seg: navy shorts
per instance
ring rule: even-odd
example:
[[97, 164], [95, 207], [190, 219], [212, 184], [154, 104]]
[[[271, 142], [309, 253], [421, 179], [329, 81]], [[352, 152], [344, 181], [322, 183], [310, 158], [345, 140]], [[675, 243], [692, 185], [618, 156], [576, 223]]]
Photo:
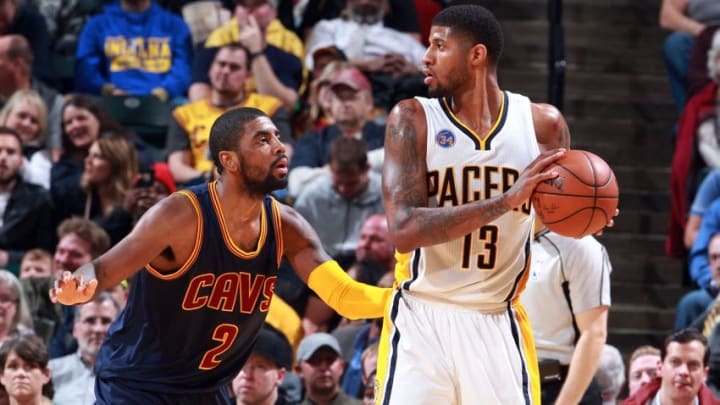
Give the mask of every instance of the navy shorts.
[[146, 391], [140, 390], [134, 387], [130, 387], [124, 384], [122, 380], [114, 379], [104, 379], [96, 377], [95, 385], [96, 405], [134, 405], [138, 404], [157, 405], [234, 405], [235, 401], [230, 397], [229, 390], [224, 386], [215, 391], [198, 393], [169, 393]]

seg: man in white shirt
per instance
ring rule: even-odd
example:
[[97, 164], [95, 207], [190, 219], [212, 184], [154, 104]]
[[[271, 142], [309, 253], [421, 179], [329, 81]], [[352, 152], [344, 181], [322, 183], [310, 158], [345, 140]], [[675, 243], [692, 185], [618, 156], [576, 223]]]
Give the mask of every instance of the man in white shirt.
[[78, 341], [78, 351], [62, 357], [50, 360], [49, 365], [55, 393], [53, 400], [56, 405], [90, 405], [95, 403], [95, 376], [93, 368], [98, 351], [112, 322], [116, 319], [120, 311], [118, 304], [106, 293], [102, 293], [94, 300], [76, 307], [75, 321], [73, 329], [73, 335]]

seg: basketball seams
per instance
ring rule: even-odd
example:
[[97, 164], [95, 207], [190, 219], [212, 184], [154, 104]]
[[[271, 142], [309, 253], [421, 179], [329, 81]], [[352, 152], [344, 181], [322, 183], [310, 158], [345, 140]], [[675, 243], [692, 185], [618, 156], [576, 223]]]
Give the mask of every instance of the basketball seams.
[[[593, 193], [593, 208], [597, 207], [598, 203], [597, 198], [597, 171], [590, 156], [585, 152], [583, 150], [582, 154], [585, 158], [589, 165], [592, 173], [593, 183], [592, 189]], [[595, 209], [593, 209], [591, 214], [586, 225], [581, 234], [586, 234], [589, 228], [593, 223], [593, 219], [595, 215]]]
[[561, 234], [573, 237], [581, 237], [595, 232], [594, 229], [601, 229], [611, 218], [619, 197], [619, 193], [616, 177], [611, 169], [604, 160], [590, 152], [581, 150], [573, 150], [564, 157], [553, 163], [560, 175], [557, 181], [548, 180], [537, 185], [532, 198], [533, 205], [542, 221], [552, 229]]

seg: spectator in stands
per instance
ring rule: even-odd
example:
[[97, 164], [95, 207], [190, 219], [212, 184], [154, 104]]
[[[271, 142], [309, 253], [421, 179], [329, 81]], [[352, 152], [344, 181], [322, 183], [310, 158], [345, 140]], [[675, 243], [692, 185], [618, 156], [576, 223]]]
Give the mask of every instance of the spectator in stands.
[[93, 142], [89, 149], [80, 182], [74, 187], [67, 187], [65, 194], [56, 194], [55, 205], [57, 223], [72, 216], [80, 216], [98, 223], [108, 234], [113, 245], [129, 233], [133, 226], [131, 214], [125, 208], [126, 199], [138, 172], [138, 162], [136, 150], [127, 138], [120, 134], [107, 133]]
[[22, 256], [29, 250], [35, 248], [51, 249], [55, 242], [53, 235], [54, 226], [52, 216], [52, 203], [48, 191], [37, 185], [28, 183], [22, 179], [21, 172], [23, 163], [21, 135], [11, 129], [0, 126], [0, 193], [5, 196], [0, 198], [0, 236], [0, 268], [13, 269], [17, 274]]
[[330, 115], [335, 123], [315, 132], [309, 132], [299, 139], [296, 145], [296, 152], [290, 162], [290, 169], [288, 189], [291, 195], [298, 196], [304, 188], [320, 176], [326, 175], [329, 170], [329, 158], [330, 144], [336, 139], [342, 137], [357, 139], [363, 139], [367, 144], [367, 149], [371, 152], [368, 158], [371, 167], [378, 172], [381, 168], [384, 154], [384, 126], [371, 120], [371, 114], [373, 109], [372, 98], [372, 88], [364, 74], [355, 68], [350, 67], [339, 72], [330, 81]]
[[663, 0], [660, 10], [659, 21], [661, 27], [672, 32], [665, 40], [663, 51], [671, 89], [674, 101], [678, 112], [682, 111], [687, 100], [687, 89], [686, 84], [687, 80], [689, 60], [694, 39], [706, 26], [720, 24], [720, 4], [711, 0], [701, 0], [697, 1], [685, 0]]
[[52, 405], [53, 392], [48, 364], [49, 357], [46, 346], [38, 337], [30, 335], [21, 335], [7, 341], [0, 347], [0, 381], [7, 392], [8, 401], [10, 405], [27, 404]]
[[[297, 138], [301, 138], [305, 133], [319, 131], [332, 124], [332, 118], [330, 114], [331, 106], [330, 95], [330, 88], [331, 80], [335, 75], [350, 66], [342, 59], [338, 59], [330, 62], [323, 67], [321, 71], [313, 71], [312, 79], [308, 88], [299, 112], [295, 116], [295, 124], [294, 133]], [[324, 53], [329, 48], [324, 48], [316, 52]]]
[[[54, 255], [53, 277], [42, 279], [37, 279], [29, 297], [31, 307], [36, 309], [32, 316], [44, 316], [54, 323], [53, 335], [48, 346], [51, 358], [60, 357], [75, 352], [77, 345], [72, 334], [74, 319], [74, 307], [64, 306], [52, 303], [49, 299], [47, 292], [49, 287], [54, 284], [55, 278], [64, 271], [72, 272], [82, 265], [89, 262], [103, 253], [110, 247], [110, 239], [106, 232], [98, 225], [92, 221], [80, 218], [71, 218], [61, 222], [57, 232], [59, 240]], [[56, 308], [60, 309], [61, 315], [53, 319], [52, 316], [57, 313]]]
[[710, 262], [710, 247], [716, 248], [720, 254], [720, 239], [716, 247], [711, 242], [714, 237], [720, 238], [720, 198], [709, 206], [703, 217], [700, 227], [689, 256], [689, 269], [692, 279], [698, 284], [699, 288], [684, 295], [677, 305], [675, 329], [680, 329], [688, 326], [703, 313], [718, 294], [718, 288], [720, 284], [720, 261], [716, 262], [717, 269]]
[[[389, 236], [387, 217], [383, 214], [373, 214], [366, 218], [360, 230], [360, 237], [355, 253], [354, 263], [348, 270], [348, 275], [358, 281], [383, 287], [391, 287], [394, 279], [393, 271], [395, 263], [394, 253], [395, 248]], [[372, 320], [349, 321], [343, 318], [332, 333], [338, 340], [348, 366], [343, 381], [343, 389], [352, 395], [356, 395], [360, 377], [360, 356], [365, 348], [370, 344], [376, 341], [379, 336], [381, 324]], [[314, 295], [310, 294], [307, 299], [307, 303], [304, 310], [303, 324], [307, 334], [327, 329], [337, 315], [331, 308]], [[390, 279], [385, 279], [385, 275], [390, 275]]]
[[47, 250], [36, 248], [28, 251], [23, 257], [21, 261], [19, 276], [20, 279], [37, 277], [48, 277], [52, 276], [52, 256]]
[[101, 132], [121, 132], [122, 128], [97, 101], [86, 95], [76, 94], [69, 97], [62, 111], [62, 154], [59, 159], [51, 168], [51, 191], [53, 196], [63, 194], [68, 187], [73, 187], [79, 183], [83, 168], [91, 144], [100, 137]]
[[385, 26], [382, 21], [385, 13], [384, 0], [347, 0], [346, 10], [348, 18], [338, 18], [318, 21], [307, 41], [307, 54], [304, 62], [310, 71], [314, 69], [312, 56], [317, 49], [332, 46], [337, 47], [347, 56], [349, 63], [366, 73], [373, 84], [375, 104], [389, 111], [396, 102], [404, 98], [427, 94], [420, 69], [423, 64], [422, 59], [425, 53], [425, 48], [415, 37]]
[[62, 112], [65, 100], [57, 91], [37, 79], [31, 68], [35, 59], [33, 51], [27, 39], [19, 35], [1, 35], [0, 40], [0, 97], [6, 101], [18, 90], [34, 90], [43, 98], [47, 112], [47, 138], [45, 146], [53, 151], [52, 160], [56, 161], [59, 157], [62, 147]]
[[293, 358], [292, 349], [288, 342], [282, 334], [265, 326], [260, 332], [250, 355], [243, 367], [232, 382], [232, 389], [235, 396], [237, 405], [290, 405], [294, 403], [287, 398], [281, 384], [287, 373], [291, 373]]
[[216, 54], [209, 71], [212, 87], [210, 95], [197, 101], [176, 108], [173, 112], [174, 119], [168, 131], [167, 143], [168, 163], [174, 179], [180, 185], [208, 180], [212, 177], [213, 165], [208, 153], [209, 134], [213, 123], [222, 113], [230, 109], [242, 107], [252, 107], [260, 109], [271, 117], [281, 133], [281, 138], [288, 148], [292, 142], [291, 130], [286, 111], [282, 107], [281, 101], [274, 97], [246, 90], [246, 82], [249, 75], [248, 66], [248, 49], [236, 44], [223, 46]]
[[91, 405], [95, 403], [95, 396], [94, 392], [95, 378], [93, 366], [100, 347], [111, 324], [117, 317], [120, 311], [118, 304], [106, 293], [100, 293], [96, 298], [89, 302], [75, 307], [75, 319], [72, 333], [78, 344], [77, 352], [61, 357], [50, 360], [49, 365], [52, 380], [55, 390], [54, 403], [61, 405]]
[[97, 95], [146, 95], [150, 94], [163, 101], [174, 101], [185, 96], [191, 79], [192, 48], [190, 30], [182, 18], [165, 10], [151, 0], [121, 0], [106, 5], [103, 12], [87, 21], [80, 35], [76, 51], [75, 84], [77, 91]]
[[689, 99], [678, 122], [678, 135], [675, 145], [671, 167], [671, 211], [666, 250], [669, 255], [679, 257], [685, 257], [687, 253], [683, 238], [690, 202], [694, 195], [695, 185], [699, 183], [702, 168], [706, 166], [720, 165], [720, 145], [717, 141], [718, 134], [716, 129], [719, 115], [716, 109], [716, 101], [718, 97], [717, 84], [720, 79], [720, 49], [720, 35], [714, 35], [713, 46], [709, 52], [713, 55], [708, 58], [707, 75], [712, 78], [711, 82]]
[[622, 355], [617, 348], [606, 343], [602, 352], [597, 370], [595, 374], [595, 378], [601, 391], [602, 401], [602, 405], [616, 405], [620, 393], [625, 383], [625, 370]]
[[28, 305], [28, 300], [17, 277], [8, 271], [0, 269], [0, 344], [15, 336], [33, 333], [33, 324]]
[[[346, 17], [347, 9], [346, 7], [347, 1], [331, 1], [309, 0], [306, 2], [298, 2], [296, 13], [301, 16], [299, 24], [296, 24], [296, 30], [302, 38], [307, 39], [313, 28], [319, 21], [342, 17]], [[383, 24], [387, 27], [403, 32], [407, 33], [417, 40], [421, 41], [420, 33], [421, 29], [419, 21], [418, 11], [415, 3], [411, 0], [390, 0], [382, 5], [388, 8], [388, 12], [384, 13], [383, 18]]]
[[656, 378], [658, 375], [658, 368], [662, 362], [660, 350], [654, 346], [645, 345], [637, 348], [631, 353], [628, 363], [628, 395], [631, 396], [640, 388]]
[[699, 332], [693, 329], [684, 329], [673, 333], [667, 337], [661, 351], [661, 364], [659, 368], [660, 375], [640, 388], [632, 395], [622, 402], [622, 405], [638, 405], [650, 403], [657, 403], [665, 405], [696, 404], [702, 405], [715, 404], [720, 404], [720, 400], [715, 397], [709, 388], [705, 385], [709, 352], [706, 338]]
[[133, 187], [126, 192], [126, 197], [123, 206], [124, 210], [130, 214], [133, 226], [145, 212], [162, 199], [176, 191], [176, 186], [167, 164], [160, 162], [154, 164], [148, 169], [138, 174], [133, 180]]
[[355, 252], [355, 264], [348, 270], [348, 274], [355, 279], [370, 284], [377, 284], [378, 281], [385, 273], [393, 271], [396, 262], [394, 257], [395, 247], [392, 241], [388, 230], [387, 217], [383, 214], [373, 214], [366, 218], [360, 230], [359, 240]]
[[377, 367], [377, 358], [378, 344], [374, 343], [366, 348], [362, 353], [361, 357], [362, 371], [362, 381], [363, 385], [362, 400], [362, 405], [374, 405], [375, 401], [375, 379]]
[[77, 46], [78, 38], [87, 20], [93, 15], [102, 11], [103, 4], [111, 1], [107, 0], [95, 0], [91, 1], [77, 0], [26, 0], [26, 3], [38, 10], [45, 20], [51, 43], [50, 47], [51, 53], [69, 57], [74, 57]]
[[212, 32], [196, 56], [193, 68], [193, 83], [189, 91], [189, 100], [194, 101], [207, 97], [211, 90], [211, 79], [206, 76], [215, 54], [220, 47], [233, 43], [242, 43], [250, 52], [248, 65], [254, 80], [248, 84], [248, 90], [277, 97], [286, 107], [292, 107], [297, 101], [304, 79], [303, 59], [304, 55], [304, 45], [294, 32], [285, 28], [277, 18], [277, 0], [236, 0], [235, 16], [225, 25]]
[[[371, 172], [367, 159], [367, 144], [362, 140], [344, 137], [339, 137], [331, 144], [329, 161], [330, 173], [318, 179], [302, 191], [295, 202], [294, 207], [316, 230], [326, 252], [346, 268], [353, 263], [362, 225], [368, 216], [384, 212], [380, 177], [377, 173]], [[328, 221], [328, 218], [343, 218], [343, 221]]]
[[24, 4], [21, 0], [0, 0], [0, 35], [4, 36], [15, 34], [25, 38], [31, 49], [30, 53], [34, 56], [30, 59], [32, 76], [37, 78], [43, 81], [47, 84], [52, 84], [54, 79], [51, 69], [50, 46], [51, 42], [44, 19], [36, 10], [29, 6]]
[[360, 401], [350, 397], [341, 390], [339, 382], [345, 367], [338, 342], [333, 336], [326, 333], [316, 333], [307, 336], [302, 340], [298, 348], [295, 368], [297, 373], [303, 381], [305, 389], [305, 399], [301, 405], [325, 404], [342, 405], [359, 405]]
[[520, 299], [527, 312], [532, 328], [539, 364], [543, 403], [599, 404], [602, 400], [600, 389], [594, 377], [607, 336], [607, 317], [611, 302], [610, 285], [611, 264], [605, 247], [592, 236], [578, 239], [562, 236], [547, 228], [536, 218], [535, 233], [531, 246], [532, 271]]
[[684, 239], [685, 245], [688, 249], [692, 248], [694, 242], [700, 227], [702, 219], [707, 209], [712, 202], [720, 196], [720, 169], [716, 169], [709, 172], [704, 178], [698, 189], [689, 212], [685, 226]]
[[0, 125], [13, 129], [20, 135], [22, 142], [22, 153], [24, 157], [22, 175], [25, 181], [42, 186], [47, 190], [50, 186], [50, 172], [52, 165], [52, 155], [50, 149], [46, 149], [47, 119], [47, 111], [45, 103], [38, 93], [33, 90], [17, 90], [0, 111]]

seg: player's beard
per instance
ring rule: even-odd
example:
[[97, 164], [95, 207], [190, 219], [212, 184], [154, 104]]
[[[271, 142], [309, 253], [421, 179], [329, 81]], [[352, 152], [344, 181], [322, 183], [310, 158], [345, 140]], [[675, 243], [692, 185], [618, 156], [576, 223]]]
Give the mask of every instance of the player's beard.
[[246, 166], [245, 162], [241, 160], [242, 173], [243, 181], [249, 193], [256, 195], [264, 195], [276, 190], [287, 187], [287, 174], [279, 178], [274, 176], [272, 172], [275, 165], [283, 156], [281, 156], [271, 164], [270, 169], [265, 176], [259, 179], [255, 176], [252, 175], [261, 171], [257, 168], [253, 168]]
[[447, 78], [445, 83], [440, 83], [437, 77], [435, 77], [435, 85], [427, 87], [429, 96], [433, 98], [448, 97], [456, 93], [456, 90], [467, 84], [469, 80], [469, 75], [467, 71], [457, 68], [451, 70], [444, 76]]

